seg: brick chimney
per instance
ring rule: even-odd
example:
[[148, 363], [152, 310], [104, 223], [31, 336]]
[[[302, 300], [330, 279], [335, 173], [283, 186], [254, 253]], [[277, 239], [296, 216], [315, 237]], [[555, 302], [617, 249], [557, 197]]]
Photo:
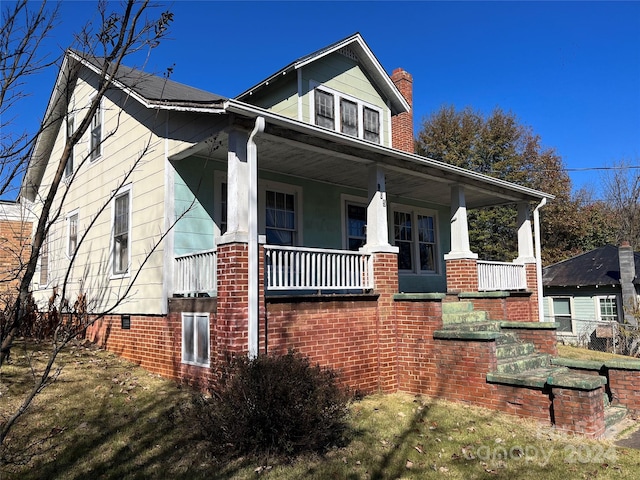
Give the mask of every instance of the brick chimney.
[[397, 149], [411, 153], [415, 152], [413, 128], [412, 98], [413, 96], [413, 79], [411, 75], [401, 68], [396, 68], [390, 77], [411, 108], [409, 112], [405, 112], [392, 116], [392, 146]]
[[636, 276], [634, 252], [628, 241], [623, 241], [618, 248], [619, 263], [623, 313], [625, 322], [634, 325], [638, 324], [634, 314], [637, 305], [635, 287], [633, 282]]

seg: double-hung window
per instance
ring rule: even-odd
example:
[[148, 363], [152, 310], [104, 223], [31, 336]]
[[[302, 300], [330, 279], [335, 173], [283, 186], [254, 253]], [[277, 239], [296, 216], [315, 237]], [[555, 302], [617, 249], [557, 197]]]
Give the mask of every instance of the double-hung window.
[[100, 102], [92, 118], [90, 128], [90, 140], [89, 144], [90, 152], [90, 158], [92, 161], [96, 159], [101, 156], [102, 150], [102, 106]]
[[130, 229], [131, 191], [127, 190], [117, 195], [114, 199], [113, 208], [113, 274], [118, 275], [126, 274], [129, 266], [130, 250]]
[[377, 143], [380, 143], [380, 112], [364, 106], [363, 111], [363, 117], [364, 139], [370, 141]]
[[573, 333], [573, 328], [571, 302], [570, 297], [555, 297], [551, 299], [552, 303], [552, 313], [557, 326], [557, 332], [562, 333]]
[[67, 228], [68, 232], [67, 245], [67, 256], [72, 257], [76, 251], [78, 239], [78, 215], [77, 211], [72, 213], [67, 216]]
[[312, 89], [313, 100], [311, 117], [316, 125], [340, 132], [344, 134], [376, 143], [381, 143], [381, 126], [382, 110], [374, 105], [362, 101], [358, 99], [331, 89], [325, 86], [318, 86]]
[[398, 261], [399, 270], [411, 272], [418, 274], [425, 273], [437, 273], [437, 250], [436, 219], [434, 215], [424, 211], [412, 211], [394, 210], [393, 215], [393, 227], [395, 244], [399, 249]]
[[335, 122], [334, 99], [333, 95], [322, 90], [315, 90], [315, 123], [319, 126], [331, 129], [335, 129]]
[[210, 340], [209, 313], [182, 313], [182, 362], [189, 364], [201, 366], [209, 366], [210, 360]]
[[618, 312], [617, 299], [615, 295], [607, 296], [597, 297], [598, 305], [598, 317], [600, 321], [618, 322]]
[[340, 99], [341, 125], [341, 132], [351, 136], [358, 137], [358, 112], [357, 103], [344, 99]]
[[271, 190], [267, 189], [265, 193], [265, 226], [266, 240], [268, 244], [293, 246], [297, 244], [296, 194], [294, 193]]

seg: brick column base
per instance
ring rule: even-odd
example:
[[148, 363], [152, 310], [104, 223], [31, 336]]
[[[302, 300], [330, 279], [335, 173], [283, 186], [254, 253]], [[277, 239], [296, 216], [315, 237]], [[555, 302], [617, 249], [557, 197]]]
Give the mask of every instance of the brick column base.
[[568, 432], [582, 434], [589, 437], [595, 438], [599, 438], [603, 436], [605, 432], [603, 389], [599, 388], [591, 390], [584, 390], [554, 387], [552, 388], [554, 421], [556, 428]]
[[478, 291], [477, 259], [448, 259], [446, 264], [447, 293], [474, 292]]

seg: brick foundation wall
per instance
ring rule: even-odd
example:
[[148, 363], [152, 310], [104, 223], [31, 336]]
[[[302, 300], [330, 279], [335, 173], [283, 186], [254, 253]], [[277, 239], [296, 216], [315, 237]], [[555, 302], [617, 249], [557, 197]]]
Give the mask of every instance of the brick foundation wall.
[[291, 301], [275, 298], [267, 301], [267, 311], [266, 328], [261, 331], [262, 345], [265, 345], [265, 330], [267, 352], [281, 354], [292, 348], [308, 356], [312, 362], [339, 370], [341, 374], [341, 380], [352, 388], [368, 393], [377, 391], [379, 386], [379, 344], [378, 317], [376, 297], [371, 296], [356, 300], [331, 300], [329, 296], [307, 301]]
[[[99, 346], [108, 350], [130, 361], [139, 365], [148, 371], [179, 382], [187, 383], [200, 388], [205, 388], [211, 374], [211, 368], [188, 365], [181, 362], [182, 342], [181, 336], [182, 322], [181, 314], [176, 312], [165, 316], [150, 316], [130, 315], [130, 329], [122, 329], [121, 324], [121, 315], [105, 316], [87, 329], [86, 338]], [[212, 312], [210, 316], [210, 343], [211, 347], [210, 358], [215, 360], [215, 316]]]
[[397, 329], [396, 339], [397, 345], [397, 358], [396, 362], [397, 376], [397, 389], [413, 393], [425, 393], [437, 390], [433, 383], [437, 381], [439, 373], [436, 363], [434, 339], [433, 335], [434, 331], [442, 328], [442, 306], [441, 302], [411, 301], [396, 301], [394, 306]]

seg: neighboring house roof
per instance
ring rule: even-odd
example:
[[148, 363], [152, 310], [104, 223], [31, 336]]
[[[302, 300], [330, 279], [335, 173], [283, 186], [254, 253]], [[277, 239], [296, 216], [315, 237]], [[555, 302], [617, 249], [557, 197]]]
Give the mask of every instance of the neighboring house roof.
[[[619, 248], [610, 244], [543, 268], [543, 287], [588, 286], [616, 285], [620, 283]], [[634, 253], [634, 259], [636, 272], [640, 272], [640, 253]], [[637, 274], [634, 283], [638, 282]]]
[[393, 114], [408, 112], [411, 107], [392, 81], [389, 76], [359, 33], [354, 34], [308, 55], [301, 57], [262, 81], [235, 97], [236, 100], [247, 101], [252, 94], [276, 81], [280, 78], [311, 63], [337, 51], [348, 48], [356, 55], [360, 64], [364, 69], [373, 83], [389, 100]]

